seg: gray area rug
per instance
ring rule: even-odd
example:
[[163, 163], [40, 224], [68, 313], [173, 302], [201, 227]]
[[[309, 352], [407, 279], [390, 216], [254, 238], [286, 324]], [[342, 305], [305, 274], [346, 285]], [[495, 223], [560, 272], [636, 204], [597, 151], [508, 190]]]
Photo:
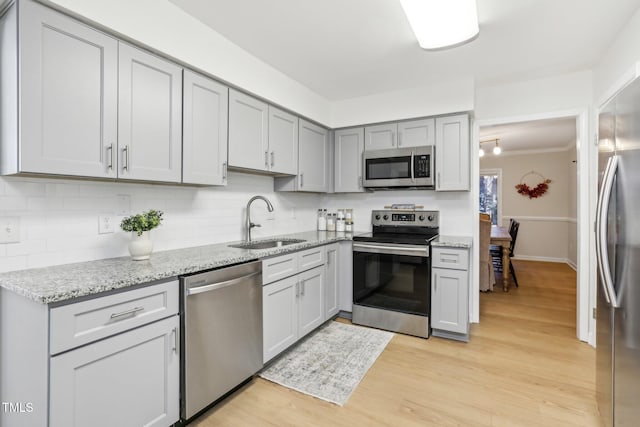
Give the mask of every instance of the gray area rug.
[[259, 374], [262, 378], [295, 390], [343, 406], [369, 369], [394, 335], [393, 333], [331, 321], [323, 326], [282, 355], [273, 363]]

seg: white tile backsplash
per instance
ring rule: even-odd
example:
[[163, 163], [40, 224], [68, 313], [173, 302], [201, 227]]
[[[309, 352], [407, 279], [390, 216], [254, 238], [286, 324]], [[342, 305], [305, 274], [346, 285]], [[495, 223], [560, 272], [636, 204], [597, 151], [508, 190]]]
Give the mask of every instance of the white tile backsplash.
[[[275, 207], [274, 214], [269, 214], [264, 203], [258, 199], [252, 206], [252, 221], [263, 226], [252, 231], [254, 239], [276, 234], [313, 230], [316, 225], [316, 213], [321, 204], [322, 196], [317, 194], [277, 193], [273, 192], [273, 177], [231, 172], [228, 187], [195, 187], [138, 183], [105, 182], [18, 177], [0, 177], [0, 216], [19, 216], [21, 223], [21, 243], [0, 244], [0, 271], [25, 269], [127, 255], [128, 234], [119, 229], [113, 234], [98, 234], [98, 216], [104, 214], [114, 215], [118, 224], [123, 217], [116, 215], [119, 195], [130, 195], [130, 214], [137, 213], [151, 208], [163, 210], [165, 219], [162, 226], [152, 231], [154, 250], [167, 250], [244, 239], [245, 205], [253, 195], [265, 195]], [[295, 219], [292, 213], [295, 208]]]

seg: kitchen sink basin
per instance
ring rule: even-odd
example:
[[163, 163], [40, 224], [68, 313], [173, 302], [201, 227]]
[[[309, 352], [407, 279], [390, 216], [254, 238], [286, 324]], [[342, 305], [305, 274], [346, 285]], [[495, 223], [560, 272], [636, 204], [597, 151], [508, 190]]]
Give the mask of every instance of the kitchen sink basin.
[[227, 245], [230, 247], [245, 249], [265, 249], [285, 246], [297, 243], [301, 243], [307, 241], [302, 239], [282, 239], [280, 240], [267, 240], [247, 242], [237, 244]]

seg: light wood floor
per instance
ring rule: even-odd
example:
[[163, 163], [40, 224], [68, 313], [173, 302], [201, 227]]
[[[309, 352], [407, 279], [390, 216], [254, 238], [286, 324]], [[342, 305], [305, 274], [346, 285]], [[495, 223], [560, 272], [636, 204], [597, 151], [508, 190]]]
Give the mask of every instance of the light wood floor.
[[223, 403], [202, 416], [191, 425], [200, 427], [217, 426], [469, 426], [598, 426], [594, 393], [594, 349], [576, 339], [575, 272], [565, 264], [514, 261], [520, 287], [505, 294], [501, 290], [481, 295], [481, 323], [472, 325], [470, 342], [466, 344], [434, 338], [427, 340], [396, 334], [343, 408], [257, 378]]

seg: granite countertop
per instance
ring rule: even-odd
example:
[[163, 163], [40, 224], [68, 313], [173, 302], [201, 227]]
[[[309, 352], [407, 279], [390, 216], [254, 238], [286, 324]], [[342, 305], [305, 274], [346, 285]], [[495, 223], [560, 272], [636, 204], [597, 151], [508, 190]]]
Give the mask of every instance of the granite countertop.
[[0, 286], [42, 304], [57, 303], [80, 297], [132, 286], [154, 281], [173, 278], [183, 275], [300, 250], [330, 243], [334, 241], [351, 240], [353, 233], [310, 231], [255, 239], [261, 241], [285, 239], [303, 239], [305, 242], [267, 249], [240, 249], [227, 246], [241, 242], [227, 242], [218, 244], [157, 252], [152, 253], [150, 261], [133, 261], [129, 256], [41, 268], [0, 273]]
[[464, 248], [468, 249], [472, 247], [473, 238], [465, 236], [455, 236], [439, 235], [431, 244], [432, 247], [439, 247], [460, 248]]

